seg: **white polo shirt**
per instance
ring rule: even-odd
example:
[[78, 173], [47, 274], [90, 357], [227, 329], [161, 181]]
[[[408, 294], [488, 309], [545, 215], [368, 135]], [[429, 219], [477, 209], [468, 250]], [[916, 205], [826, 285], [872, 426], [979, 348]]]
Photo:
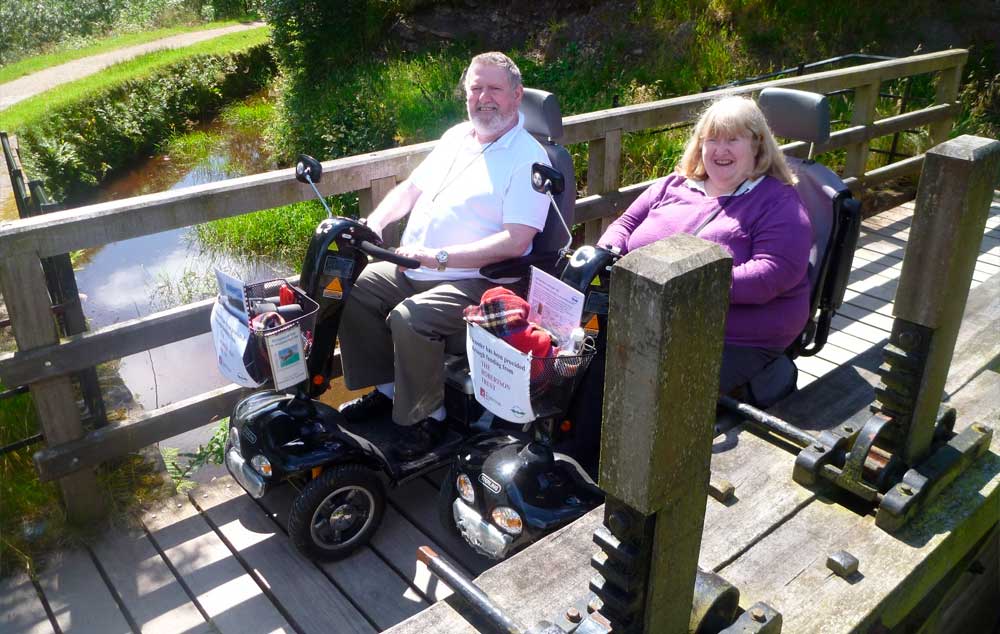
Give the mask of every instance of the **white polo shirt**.
[[[523, 115], [519, 114], [516, 126], [493, 143], [481, 144], [474, 137], [471, 123], [465, 122], [448, 129], [431, 153], [412, 173], [408, 180], [422, 192], [410, 214], [401, 244], [408, 246], [421, 246], [435, 251], [448, 246], [473, 242], [501, 231], [504, 224], [522, 224], [541, 230], [545, 224], [549, 203], [548, 197], [531, 189], [531, 165], [536, 162], [549, 164], [545, 150], [523, 127]], [[424, 267], [405, 271], [414, 280], [449, 280], [481, 277], [475, 268], [455, 268], [449, 266], [444, 272]]]

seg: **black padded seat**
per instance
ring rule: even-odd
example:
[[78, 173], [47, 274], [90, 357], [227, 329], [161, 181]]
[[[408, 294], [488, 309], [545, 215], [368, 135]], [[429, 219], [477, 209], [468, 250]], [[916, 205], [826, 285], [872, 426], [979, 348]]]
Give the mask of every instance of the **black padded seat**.
[[787, 163], [798, 179], [795, 186], [809, 215], [813, 233], [813, 244], [810, 254], [808, 274], [811, 283], [810, 317], [800, 336], [786, 351], [785, 356], [777, 358], [750, 382], [750, 396], [759, 406], [768, 407], [795, 388], [797, 370], [791, 360], [799, 356], [809, 356], [818, 352], [826, 342], [832, 317], [843, 301], [860, 227], [860, 205], [836, 173], [811, 159], [813, 146], [825, 143], [830, 135], [829, 105], [825, 95], [784, 88], [766, 88], [759, 94], [758, 103], [775, 136], [811, 143], [809, 159], [787, 157]]

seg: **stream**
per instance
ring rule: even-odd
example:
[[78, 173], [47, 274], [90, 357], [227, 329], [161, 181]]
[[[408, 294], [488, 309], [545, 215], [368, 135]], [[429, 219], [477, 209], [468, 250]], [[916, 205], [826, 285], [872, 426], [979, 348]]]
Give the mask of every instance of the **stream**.
[[[89, 327], [95, 329], [208, 297], [215, 293], [214, 269], [219, 268], [248, 281], [276, 277], [276, 266], [265, 260], [247, 261], [209, 252], [200, 245], [193, 226], [105, 245], [87, 252], [78, 266], [76, 277]], [[191, 186], [276, 169], [274, 163], [263, 150], [260, 139], [247, 131], [217, 122], [198, 129], [219, 139], [206, 157], [192, 164], [163, 155], [141, 161], [131, 170], [106, 183], [93, 197], [79, 204], [91, 204]], [[211, 333], [122, 358], [119, 373], [126, 386], [142, 409], [152, 410], [228, 384], [217, 370]], [[192, 451], [207, 440], [214, 423], [171, 439], [166, 444], [184, 451]]]

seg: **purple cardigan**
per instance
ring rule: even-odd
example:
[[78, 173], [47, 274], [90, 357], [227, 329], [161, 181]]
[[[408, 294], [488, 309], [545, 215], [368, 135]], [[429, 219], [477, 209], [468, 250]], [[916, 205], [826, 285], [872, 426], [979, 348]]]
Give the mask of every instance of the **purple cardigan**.
[[[724, 341], [734, 345], [773, 348], [786, 348], [801, 331], [808, 317], [810, 288], [807, 271], [812, 234], [808, 216], [795, 189], [771, 177], [766, 177], [756, 187], [732, 200], [700, 233], [699, 237], [718, 243], [733, 256], [733, 275]], [[712, 198], [685, 185], [685, 176], [673, 174], [649, 186], [609, 228], [597, 244], [620, 247], [626, 253], [676, 233], [692, 233], [727, 197]]]

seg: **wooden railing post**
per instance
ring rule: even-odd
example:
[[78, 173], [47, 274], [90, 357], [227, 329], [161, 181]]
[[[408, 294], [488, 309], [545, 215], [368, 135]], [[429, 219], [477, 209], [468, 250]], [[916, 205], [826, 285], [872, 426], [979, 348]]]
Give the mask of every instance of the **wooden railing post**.
[[894, 323], [882, 376], [904, 377], [905, 385], [891, 379], [877, 393], [881, 408], [895, 418], [901, 443], [899, 449], [906, 464], [914, 466], [928, 456], [937, 420], [938, 410], [949, 369], [994, 191], [1000, 175], [1000, 141], [965, 135], [934, 147], [926, 153], [918, 189], [914, 214], [893, 307]]
[[[880, 88], [880, 82], [876, 81], [872, 83], [855, 87], [854, 93], [854, 102], [851, 122], [851, 126], [871, 126], [875, 119], [876, 109]], [[865, 140], [848, 146], [846, 156], [844, 172], [844, 178], [855, 177], [863, 184], [869, 152], [869, 141]]]
[[[587, 195], [593, 195], [616, 191], [621, 186], [621, 163], [622, 129], [614, 129], [606, 132], [603, 138], [590, 140], [588, 147]], [[606, 218], [585, 223], [585, 244], [595, 244], [606, 227], [614, 219]]]
[[[963, 65], [958, 65], [938, 72], [935, 90], [935, 105], [950, 104], [957, 100], [961, 82]], [[930, 125], [929, 129], [931, 140], [934, 145], [942, 144], [947, 140], [952, 128], [955, 119], [954, 115]]]
[[712, 431], [717, 397], [724, 322], [728, 304], [732, 260], [720, 246], [690, 236], [677, 235], [625, 256], [612, 270], [607, 363], [600, 463], [599, 485], [607, 493], [604, 526], [594, 537], [603, 549], [594, 562], [602, 576], [591, 588], [604, 603], [600, 611], [621, 633], [680, 634], [688, 631], [709, 479]]
[[[44, 276], [39, 258], [30, 254], [8, 258], [0, 264], [0, 284], [10, 317], [15, 340], [20, 352], [59, 342], [52, 314]], [[54, 446], [83, 437], [83, 430], [70, 378], [63, 376], [31, 383], [30, 387], [40, 426], [48, 445]], [[99, 489], [93, 469], [86, 469], [58, 480], [69, 520], [75, 523], [84, 523], [102, 516], [104, 512], [104, 498]]]
[[[362, 217], [367, 217], [397, 184], [396, 175], [373, 179], [368, 189], [359, 192], [359, 205]], [[403, 220], [387, 226], [382, 233], [383, 241], [390, 246], [397, 246], [402, 235]]]

